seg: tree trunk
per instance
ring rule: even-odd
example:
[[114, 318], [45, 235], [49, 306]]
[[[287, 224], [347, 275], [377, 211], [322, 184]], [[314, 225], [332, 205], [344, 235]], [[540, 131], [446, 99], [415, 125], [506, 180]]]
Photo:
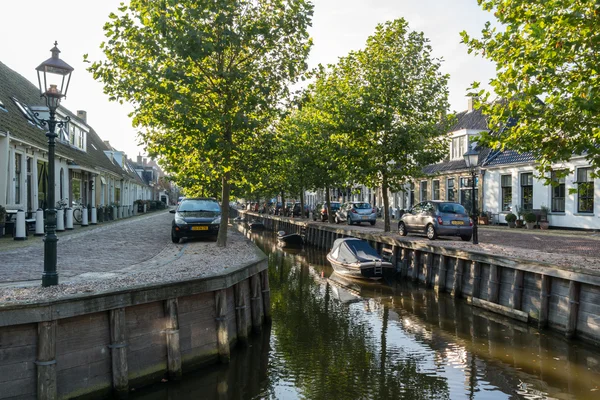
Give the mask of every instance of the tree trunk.
[[301, 209], [300, 214], [300, 218], [304, 218], [305, 216], [304, 199], [304, 191], [301, 187], [300, 196], [300, 203]]
[[390, 232], [390, 225], [389, 204], [388, 181], [386, 176], [384, 173], [382, 181], [382, 195], [383, 199], [384, 217], [384, 232]]
[[230, 184], [229, 180], [230, 176], [230, 172], [229, 171], [225, 173], [222, 179], [222, 199], [221, 206], [222, 210], [221, 221], [217, 241], [217, 247], [226, 247], [227, 241], [228, 220], [229, 216], [230, 190]]
[[331, 213], [330, 191], [330, 190], [329, 186], [326, 186], [326, 202], [327, 208], [328, 222], [333, 222], [332, 216]]
[[281, 197], [282, 205], [281, 207], [279, 216], [286, 216], [285, 209], [285, 204], [286, 206], [285, 199], [285, 195], [283, 190], [281, 193]]

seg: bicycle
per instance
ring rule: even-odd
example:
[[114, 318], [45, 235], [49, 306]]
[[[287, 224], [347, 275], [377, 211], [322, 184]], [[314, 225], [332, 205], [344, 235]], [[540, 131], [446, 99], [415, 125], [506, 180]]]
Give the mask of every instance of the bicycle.
[[74, 204], [72, 208], [73, 210], [73, 218], [75, 222], [80, 223], [82, 222], [83, 208], [83, 206], [81, 202], [73, 202]]

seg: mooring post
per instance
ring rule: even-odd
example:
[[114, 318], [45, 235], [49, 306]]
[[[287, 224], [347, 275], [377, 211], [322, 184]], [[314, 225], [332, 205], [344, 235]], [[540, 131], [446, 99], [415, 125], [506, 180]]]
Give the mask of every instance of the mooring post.
[[548, 323], [549, 305], [549, 299], [551, 295], [551, 277], [547, 275], [541, 275], [540, 305], [538, 325], [539, 329], [543, 329], [547, 327]]
[[472, 261], [471, 271], [472, 281], [473, 279], [472, 290], [472, 297], [475, 298], [479, 298], [480, 296], [481, 278], [481, 265], [480, 263], [476, 261]]
[[452, 296], [456, 297], [460, 297], [462, 294], [462, 281], [464, 265], [465, 260], [456, 257], [455, 261], [454, 276], [454, 280], [452, 290]]
[[257, 274], [250, 277], [251, 295], [251, 305], [252, 321], [252, 325], [254, 332], [259, 333], [262, 329], [263, 320], [262, 305], [261, 287], [259, 275]]
[[57, 384], [56, 361], [56, 320], [51, 321], [41, 322], [37, 325], [38, 334], [37, 343], [37, 358], [36, 362], [37, 374], [37, 398], [53, 400], [57, 399]]
[[411, 278], [413, 282], [417, 282], [419, 278], [419, 272], [421, 261], [421, 251], [417, 250], [413, 250], [412, 264], [412, 274]]
[[490, 265], [489, 283], [488, 288], [488, 301], [495, 303], [498, 303], [499, 296], [500, 274], [500, 269], [497, 265], [491, 264]]
[[178, 301], [176, 297], [165, 301], [165, 306], [166, 328], [165, 332], [166, 336], [168, 373], [170, 380], [180, 380], [182, 375], [181, 356], [179, 334], [178, 311]]
[[446, 284], [446, 270], [447, 258], [446, 256], [442, 254], [439, 258], [439, 264], [438, 273], [436, 281], [435, 288], [438, 292], [441, 292], [445, 290]]
[[512, 307], [516, 310], [521, 310], [522, 306], [522, 300], [524, 277], [524, 273], [522, 270], [514, 269], [513, 281], [511, 286], [512, 294]]
[[407, 248], [403, 248], [402, 253], [402, 270], [401, 275], [402, 277], [406, 277], [408, 276], [408, 272], [410, 259], [410, 250]]
[[569, 284], [568, 305], [567, 310], [567, 316], [566, 337], [570, 339], [574, 337], [576, 332], [577, 326], [577, 322], [579, 306], [580, 294], [580, 282], [570, 281]]
[[434, 256], [435, 256], [433, 252], [428, 252], [426, 255], [426, 275], [425, 279], [426, 287], [429, 288], [432, 286], [433, 278], [433, 266]]
[[113, 389], [118, 397], [126, 397], [129, 391], [128, 380], [128, 365], [126, 343], [126, 323], [125, 308], [117, 308], [109, 311], [110, 317], [110, 327], [111, 345], [109, 346], [111, 350], [112, 372]]
[[246, 299], [244, 287], [245, 283], [244, 282], [240, 282], [234, 285], [235, 308], [236, 312], [236, 322], [237, 338], [240, 343], [244, 345], [248, 344], [248, 337], [249, 325], [246, 312], [247, 307], [246, 303]]
[[263, 307], [264, 315], [266, 321], [271, 321], [271, 312], [270, 291], [270, 287], [268, 274], [268, 270], [266, 269], [260, 273], [261, 277], [262, 287]]
[[217, 343], [219, 359], [221, 363], [229, 363], [230, 359], [230, 351], [228, 330], [227, 321], [227, 289], [223, 289], [215, 291], [216, 324], [217, 336]]

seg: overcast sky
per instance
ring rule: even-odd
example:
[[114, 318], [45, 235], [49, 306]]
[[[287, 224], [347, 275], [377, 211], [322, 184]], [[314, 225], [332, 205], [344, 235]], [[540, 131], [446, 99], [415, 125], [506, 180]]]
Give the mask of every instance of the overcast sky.
[[[129, 107], [109, 102], [100, 85], [86, 70], [87, 64], [83, 63], [83, 54], [88, 53], [91, 60], [98, 60], [102, 56], [98, 45], [104, 40], [103, 27], [109, 13], [116, 10], [122, 0], [0, 0], [0, 35], [2, 39], [0, 61], [38, 85], [34, 68], [49, 57], [54, 40], [58, 41], [62, 58], [74, 68], [67, 99], [62, 103], [72, 111], [83, 110], [88, 111], [88, 122], [104, 140], [109, 140], [114, 147], [124, 151], [132, 158], [143, 150], [137, 143], [136, 134], [128, 117]], [[481, 11], [476, 0], [314, 0], [315, 8], [311, 32], [314, 44], [309, 60], [309, 67], [334, 62], [349, 51], [362, 48], [368, 36], [373, 33], [377, 24], [392, 19], [403, 17], [408, 21], [411, 29], [421, 31], [430, 39], [435, 56], [444, 58], [443, 71], [450, 74], [450, 101], [452, 110], [459, 111], [466, 109], [466, 90], [474, 80], [486, 83], [494, 76], [494, 68], [491, 63], [467, 54], [466, 46], [460, 43], [459, 31], [464, 30], [477, 35], [491, 15]]]

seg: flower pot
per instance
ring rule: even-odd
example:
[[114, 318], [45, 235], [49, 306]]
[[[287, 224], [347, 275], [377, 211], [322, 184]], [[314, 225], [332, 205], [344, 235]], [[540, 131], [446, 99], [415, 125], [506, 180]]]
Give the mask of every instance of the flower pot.
[[540, 221], [539, 223], [540, 229], [545, 230], [549, 229], [549, 222], [547, 221]]
[[516, 228], [516, 225], [514, 221], [512, 222], [508, 222], [508, 227], [511, 228]]
[[535, 229], [535, 222], [526, 222], [526, 228], [530, 230]]
[[488, 217], [486, 216], [481, 216], [479, 217], [478, 218], [478, 224], [481, 225], [488, 225]]

